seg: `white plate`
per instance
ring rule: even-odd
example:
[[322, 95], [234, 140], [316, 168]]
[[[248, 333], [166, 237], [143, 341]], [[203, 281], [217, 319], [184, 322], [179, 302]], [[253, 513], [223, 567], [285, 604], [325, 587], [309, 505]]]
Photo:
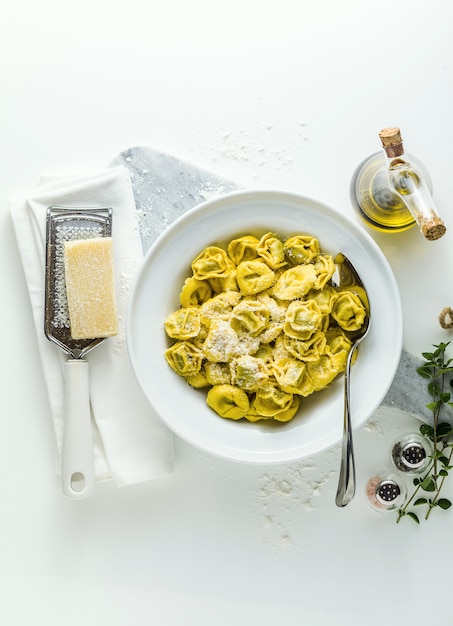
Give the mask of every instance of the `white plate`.
[[331, 208], [306, 197], [278, 191], [247, 191], [233, 193], [202, 204], [188, 212], [172, 224], [153, 245], [146, 256], [131, 293], [127, 324], [128, 349], [135, 374], [150, 404], [174, 433], [202, 450], [231, 460], [254, 463], [287, 462], [314, 454], [339, 441], [342, 434], [343, 412], [343, 377], [339, 377], [328, 389], [315, 394], [304, 402], [296, 417], [289, 423], [235, 421], [221, 418], [208, 408], [205, 401], [206, 391], [193, 389], [166, 364], [164, 353], [168, 346], [163, 327], [165, 317], [179, 306], [179, 293], [185, 278], [190, 275], [190, 263], [205, 246], [249, 233], [259, 234], [272, 231], [285, 237], [297, 233], [308, 233], [318, 237], [322, 251], [334, 255], [340, 251], [346, 254], [357, 268], [368, 291], [371, 309], [371, 327], [368, 335], [361, 345], [359, 356], [352, 370], [351, 381], [352, 394], [351, 401], [353, 427], [362, 424], [380, 404], [390, 386], [396, 372], [402, 348], [402, 313], [399, 293], [393, 273], [384, 255], [372, 239], [360, 226]]

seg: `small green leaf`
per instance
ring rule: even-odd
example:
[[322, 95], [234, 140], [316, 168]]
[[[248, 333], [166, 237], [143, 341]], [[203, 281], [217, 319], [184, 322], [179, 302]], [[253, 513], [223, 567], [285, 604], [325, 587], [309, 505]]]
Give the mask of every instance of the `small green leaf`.
[[449, 423], [445, 422], [442, 422], [437, 425], [436, 431], [438, 438], [443, 438], [449, 436], [453, 433], [453, 428]]
[[440, 354], [441, 354], [445, 353], [446, 349], [448, 346], [450, 342], [444, 343], [446, 342], [442, 342], [438, 344], [433, 344], [433, 347], [437, 348], [434, 354], [437, 356]]
[[449, 509], [452, 505], [451, 501], [445, 498], [442, 498], [437, 501], [437, 506], [445, 510]]
[[436, 487], [436, 484], [432, 476], [427, 476], [426, 478], [421, 481], [421, 488], [425, 491], [431, 492], [435, 491]]
[[432, 412], [434, 413], [439, 408], [440, 404], [439, 402], [433, 402], [426, 404], [426, 408]]
[[431, 378], [432, 370], [430, 366], [420, 366], [417, 370], [418, 373], [422, 378], [429, 379]]
[[420, 427], [420, 433], [424, 436], [431, 439], [434, 435], [434, 428], [431, 426], [427, 424], [422, 424]]
[[426, 498], [418, 498], [414, 503], [414, 505], [418, 505], [427, 504], [428, 502]]
[[435, 397], [437, 395], [441, 396], [440, 395], [442, 391], [440, 386], [439, 385], [439, 384], [434, 381], [431, 381], [427, 386], [428, 392], [429, 392], [431, 396]]
[[437, 376], [442, 376], [442, 375], [450, 373], [452, 371], [452, 367], [448, 366], [441, 366], [439, 369], [438, 367]]
[[414, 513], [410, 511], [405, 514], [408, 516], [412, 519], [418, 524], [420, 524], [418, 516]]
[[444, 469], [443, 469], [439, 471], [439, 476], [443, 476], [444, 477], [448, 476], [448, 472]]

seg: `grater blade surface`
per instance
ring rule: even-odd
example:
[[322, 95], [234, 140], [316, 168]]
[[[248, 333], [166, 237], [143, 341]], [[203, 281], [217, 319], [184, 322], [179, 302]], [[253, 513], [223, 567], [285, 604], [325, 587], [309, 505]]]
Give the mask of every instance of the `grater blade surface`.
[[45, 298], [44, 332], [47, 338], [74, 359], [82, 359], [87, 352], [102, 342], [103, 338], [76, 340], [71, 337], [64, 271], [64, 242], [80, 239], [87, 239], [95, 237], [109, 237], [112, 233], [112, 208], [75, 208], [49, 207], [47, 211], [46, 228]]

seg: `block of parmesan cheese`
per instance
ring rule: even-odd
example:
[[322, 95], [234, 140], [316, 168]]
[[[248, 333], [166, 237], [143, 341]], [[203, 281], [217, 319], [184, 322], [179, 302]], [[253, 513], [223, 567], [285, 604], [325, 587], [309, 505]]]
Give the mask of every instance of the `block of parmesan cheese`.
[[64, 256], [65, 278], [71, 335], [73, 339], [82, 339], [101, 338], [113, 336], [118, 333], [118, 318], [116, 304], [115, 282], [113, 254], [113, 242], [111, 237], [94, 238], [68, 241], [64, 243]]

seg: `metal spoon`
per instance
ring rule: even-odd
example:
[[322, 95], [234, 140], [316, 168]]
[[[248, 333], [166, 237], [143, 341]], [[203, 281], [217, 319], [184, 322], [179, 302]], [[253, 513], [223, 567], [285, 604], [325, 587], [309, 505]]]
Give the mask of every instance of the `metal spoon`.
[[356, 485], [355, 465], [350, 410], [350, 370], [353, 356], [356, 349], [368, 332], [370, 324], [370, 307], [367, 292], [361, 279], [351, 262], [344, 254], [340, 253], [335, 257], [336, 271], [331, 281], [332, 285], [338, 289], [354, 291], [366, 307], [367, 314], [362, 327], [351, 336], [352, 344], [347, 359], [344, 378], [344, 416], [342, 450], [341, 464], [337, 492], [335, 501], [337, 506], [342, 507], [346, 506], [354, 497]]

